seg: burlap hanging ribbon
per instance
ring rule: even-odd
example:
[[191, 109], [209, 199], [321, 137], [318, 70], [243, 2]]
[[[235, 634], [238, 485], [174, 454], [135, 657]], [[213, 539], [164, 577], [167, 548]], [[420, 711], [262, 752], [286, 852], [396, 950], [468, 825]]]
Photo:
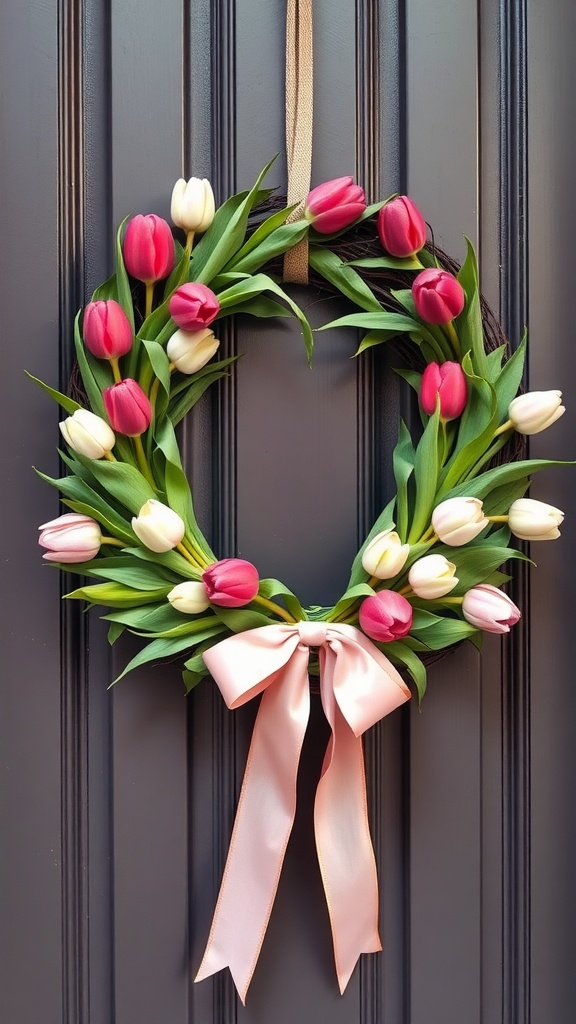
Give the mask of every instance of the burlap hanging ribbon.
[[[286, 53], [286, 145], [288, 178], [287, 189], [287, 205], [298, 204], [296, 208], [287, 218], [288, 222], [300, 219], [304, 210], [306, 198], [310, 190], [311, 176], [313, 121], [313, 0], [287, 0]], [[283, 271], [284, 281], [308, 284], [308, 241], [306, 236], [301, 242], [285, 254]]]

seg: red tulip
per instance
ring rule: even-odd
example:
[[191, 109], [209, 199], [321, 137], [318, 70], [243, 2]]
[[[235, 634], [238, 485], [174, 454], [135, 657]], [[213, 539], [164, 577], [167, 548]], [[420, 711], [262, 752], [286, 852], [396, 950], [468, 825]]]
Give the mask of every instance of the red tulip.
[[166, 221], [154, 214], [137, 215], [128, 222], [123, 241], [123, 253], [126, 269], [131, 276], [149, 285], [168, 276], [173, 268], [175, 260], [174, 242], [170, 226]]
[[96, 357], [102, 359], [109, 359], [118, 358], [124, 355], [131, 349], [133, 340], [132, 329], [127, 317], [119, 303], [112, 299], [91, 302], [85, 307], [83, 322], [83, 330], [84, 342], [91, 353]]
[[355, 185], [351, 176], [345, 176], [324, 183], [312, 189], [307, 198], [305, 212], [305, 216], [319, 233], [328, 234], [338, 231], [350, 225], [362, 215], [366, 208], [366, 203], [364, 191], [360, 186]]
[[259, 584], [259, 576], [256, 567], [251, 563], [243, 559], [229, 558], [213, 563], [203, 574], [202, 578], [209, 600], [216, 605], [229, 608], [240, 607], [250, 602], [257, 595]]
[[216, 317], [220, 309], [220, 305], [216, 296], [210, 288], [200, 283], [192, 282], [183, 285], [174, 292], [169, 301], [169, 311], [172, 318], [180, 329], [189, 332], [201, 330], [209, 325]]
[[412, 286], [412, 293], [418, 315], [425, 321], [434, 324], [447, 324], [461, 312], [465, 303], [465, 294], [458, 280], [449, 272], [436, 268], [429, 268], [417, 275]]
[[422, 249], [426, 241], [427, 229], [424, 219], [419, 209], [408, 196], [397, 196], [382, 207], [379, 212], [377, 224], [380, 241], [387, 252], [396, 257], [405, 257], [412, 256]]
[[146, 430], [151, 422], [152, 412], [150, 401], [140, 386], [135, 380], [128, 378], [113, 385], [103, 391], [103, 398], [106, 411], [110, 424], [116, 432], [129, 436], [138, 436]]
[[413, 611], [411, 604], [404, 596], [395, 591], [389, 590], [382, 590], [367, 598], [362, 602], [359, 612], [359, 623], [365, 634], [375, 640], [387, 642], [403, 638], [409, 633], [412, 625]]
[[423, 411], [430, 416], [436, 411], [437, 396], [440, 396], [440, 416], [445, 422], [458, 418], [462, 413], [467, 403], [467, 384], [466, 377], [460, 364], [456, 362], [447, 361], [441, 364], [433, 362], [427, 365], [422, 377], [420, 389], [420, 403]]

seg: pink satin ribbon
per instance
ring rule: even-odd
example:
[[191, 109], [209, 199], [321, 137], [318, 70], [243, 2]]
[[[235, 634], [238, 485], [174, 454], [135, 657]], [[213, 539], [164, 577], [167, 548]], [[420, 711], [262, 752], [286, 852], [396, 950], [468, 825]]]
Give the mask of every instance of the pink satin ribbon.
[[324, 712], [332, 730], [316, 794], [314, 816], [317, 852], [331, 923], [336, 971], [342, 993], [361, 953], [381, 950], [378, 928], [378, 890], [375, 860], [368, 826], [362, 733], [410, 698], [410, 692], [393, 665], [361, 632], [351, 625], [321, 622], [270, 625], [232, 636], [206, 651], [203, 657], [229, 708], [235, 709], [262, 692], [262, 697], [255, 724], [228, 855], [208, 942], [196, 982], [228, 966], [243, 1004], [256, 965], [272, 909], [296, 807], [296, 780], [300, 753], [309, 716], [308, 649], [319, 648], [321, 698]]

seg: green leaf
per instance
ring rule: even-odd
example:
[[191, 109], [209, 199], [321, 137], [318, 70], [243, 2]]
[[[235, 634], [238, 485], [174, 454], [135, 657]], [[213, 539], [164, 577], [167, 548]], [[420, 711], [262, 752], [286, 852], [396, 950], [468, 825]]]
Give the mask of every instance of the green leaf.
[[272, 578], [260, 579], [258, 593], [267, 599], [278, 596], [283, 596], [286, 607], [292, 616], [298, 621], [305, 621], [307, 616], [298, 599], [294, 593], [281, 582]]
[[186, 696], [204, 679], [209, 675], [208, 670], [205, 668], [203, 672], [193, 672], [187, 669], [182, 670], [182, 676], [186, 692]]
[[116, 277], [117, 300], [123, 309], [130, 323], [134, 335], [135, 329], [134, 314], [130, 284], [123, 259], [122, 246], [123, 230], [130, 217], [126, 217], [121, 223], [118, 229], [116, 239]]
[[574, 462], [553, 460], [545, 460], [540, 459], [514, 462], [493, 468], [453, 488], [444, 498], [459, 496], [469, 496], [483, 499], [496, 488], [513, 483], [542, 470], [554, 466], [561, 466], [574, 465]]
[[190, 384], [186, 391], [176, 400], [169, 405], [168, 414], [171, 421], [174, 427], [185, 417], [190, 410], [199, 400], [207, 389], [215, 382], [227, 374], [219, 371], [205, 376]]
[[278, 296], [285, 302], [301, 324], [309, 363], [313, 347], [313, 337], [310, 325], [306, 317], [300, 308], [273, 279], [264, 274], [258, 274], [248, 280], [239, 282], [228, 289], [219, 296], [221, 307], [225, 309], [227, 304], [235, 305], [240, 299], [243, 303], [251, 294], [258, 295], [263, 291], [270, 291]]
[[284, 318], [292, 316], [290, 311], [274, 300], [266, 296], [261, 295], [252, 298], [246, 302], [227, 308], [224, 315], [228, 317], [239, 314], [244, 314], [261, 318], [281, 317]]
[[260, 185], [275, 158], [264, 168], [253, 187], [248, 193], [241, 193], [228, 199], [216, 212], [214, 220], [194, 250], [190, 271], [192, 280], [207, 284], [229, 263], [233, 256], [243, 246], [249, 213], [258, 200]]
[[[161, 598], [165, 598], [172, 586], [168, 586], [153, 590], [141, 591], [117, 582], [109, 582], [107, 583], [90, 585], [79, 588], [65, 595], [67, 599], [85, 600], [93, 604], [122, 608], [129, 607], [136, 607], [144, 604], [157, 603]], [[65, 567], [70, 572], [70, 565]]]
[[[278, 256], [283, 254], [298, 243], [306, 236], [309, 226], [308, 222], [303, 220], [279, 226], [256, 246], [247, 247], [251, 245], [257, 234], [268, 222], [262, 224], [243, 247], [239, 254], [228, 264], [226, 269], [234, 268], [235, 270], [250, 274], [259, 269]], [[279, 215], [274, 215], [270, 220]]]
[[346, 265], [354, 267], [359, 267], [367, 269], [395, 269], [409, 271], [413, 270], [418, 271], [424, 269], [423, 265], [416, 256], [403, 258], [394, 257], [384, 254], [378, 257], [363, 258], [351, 261]]
[[122, 583], [129, 587], [144, 591], [156, 591], [170, 583], [170, 590], [174, 584], [180, 581], [179, 577], [159, 565], [145, 564], [124, 553], [115, 557], [101, 557], [81, 566], [80, 571], [93, 576], [100, 576], [109, 580]]
[[456, 575], [459, 582], [449, 596], [455, 596], [463, 594], [472, 587], [486, 581], [489, 575], [510, 559], [529, 561], [522, 552], [512, 548], [490, 544], [488, 537], [485, 543], [479, 543], [466, 545], [460, 548], [448, 547], [441, 545], [434, 548], [434, 552], [443, 555], [450, 561], [456, 565]]
[[469, 638], [477, 633], [477, 629], [463, 619], [449, 618], [440, 618], [431, 628], [412, 628], [410, 635], [422, 639], [429, 649], [436, 651]]
[[83, 502], [66, 500], [62, 502], [74, 512], [82, 515], [86, 515], [94, 519], [104, 528], [107, 535], [122, 540], [131, 545], [135, 543], [135, 536], [132, 531], [127, 528], [126, 524], [117, 517], [113, 518], [103, 513], [97, 508]]
[[482, 455], [489, 447], [494, 435], [498, 422], [496, 394], [493, 386], [486, 380], [473, 374], [469, 355], [467, 352], [462, 365], [468, 380], [468, 400], [458, 430], [456, 448], [446, 467], [438, 497], [444, 494], [459, 483], [478, 462]]
[[366, 583], [360, 583], [348, 588], [334, 607], [331, 616], [332, 620], [348, 610], [361, 598], [374, 595], [374, 590]]
[[37, 384], [61, 406], [71, 415], [77, 410], [81, 408], [80, 404], [67, 396], [52, 388], [41, 380], [25, 370], [25, 372], [29, 379], [33, 381]]
[[392, 338], [397, 337], [397, 332], [390, 330], [371, 330], [363, 338], [355, 354], [355, 357], [360, 355], [363, 352], [368, 349], [386, 342]]
[[470, 240], [466, 237], [467, 255], [457, 277], [466, 295], [466, 302], [463, 310], [455, 321], [455, 328], [461, 343], [463, 356], [471, 350], [476, 372], [485, 379], [489, 378], [490, 367], [485, 349], [482, 316], [480, 303], [477, 261], [474, 248]]
[[424, 665], [420, 659], [406, 644], [401, 641], [394, 641], [390, 643], [379, 645], [384, 654], [389, 657], [392, 662], [405, 667], [412, 678], [416, 686], [418, 697], [418, 705], [420, 706], [426, 690], [426, 670]]
[[82, 456], [77, 454], [77, 459], [82, 465], [86, 465], [99, 483], [130, 512], [138, 514], [142, 506], [151, 498], [157, 497], [155, 492], [139, 471], [132, 466], [119, 462], [87, 460]]
[[197, 522], [193, 507], [192, 496], [186, 476], [181, 468], [170, 461], [166, 463], [165, 479], [167, 503], [184, 521], [187, 533], [190, 533], [209, 560], [216, 560], [215, 555], [211, 550]]
[[166, 301], [179, 286], [188, 281], [190, 260], [190, 256], [177, 240], [175, 240], [175, 253], [176, 259], [175, 266], [165, 283], [163, 295], [163, 300]]
[[417, 542], [428, 526], [438, 487], [439, 462], [438, 441], [439, 411], [437, 410], [430, 418], [416, 450], [414, 466], [415, 496], [413, 518], [407, 541], [412, 544]]
[[526, 349], [526, 333], [522, 339], [517, 349], [504, 365], [494, 385], [497, 397], [497, 414], [499, 423], [508, 418], [508, 407], [512, 400], [517, 396], [523, 374]]
[[416, 454], [409, 431], [404, 421], [400, 420], [399, 440], [393, 452], [393, 469], [397, 487], [396, 507], [397, 531], [403, 543], [408, 535], [409, 516], [410, 512], [408, 497], [408, 482], [414, 470]]
[[125, 631], [125, 627], [119, 623], [112, 623], [109, 627], [107, 634], [107, 639], [111, 647], [116, 642], [123, 633]]
[[233, 609], [214, 606], [213, 610], [218, 617], [233, 633], [238, 633], [260, 627], [278, 623], [276, 619], [261, 612], [248, 608]]
[[170, 570], [180, 578], [195, 580], [201, 579], [202, 572], [198, 569], [194, 568], [191, 563], [175, 550], [159, 553], [153, 552], [143, 547], [137, 548], [128, 548], [124, 549], [124, 553], [129, 554], [144, 561], [161, 565]]
[[371, 329], [392, 331], [396, 334], [407, 332], [420, 332], [421, 326], [418, 322], [403, 314], [388, 312], [383, 310], [379, 312], [371, 312], [348, 314], [320, 327], [317, 331], [322, 331], [339, 327], [353, 327]]
[[523, 477], [519, 480], [494, 488], [484, 500], [483, 505], [483, 511], [486, 516], [494, 516], [506, 514], [513, 502], [520, 498], [524, 497], [530, 485], [530, 481], [528, 477]]
[[103, 370], [102, 361], [96, 360], [87, 352], [82, 339], [79, 326], [80, 310], [74, 321], [74, 337], [76, 356], [82, 378], [84, 389], [89, 400], [91, 408], [96, 414], [105, 417], [105, 412], [102, 397], [102, 391], [114, 382], [107, 361], [104, 365], [109, 369]]
[[156, 639], [146, 646], [129, 662], [121, 673], [116, 678], [110, 686], [115, 684], [129, 672], [151, 661], [162, 660], [179, 653], [193, 646], [193, 641], [191, 637], [164, 639]]
[[147, 354], [152, 369], [154, 374], [159, 380], [166, 394], [170, 394], [170, 362], [163, 347], [153, 340], [142, 339], [142, 344]]
[[372, 291], [355, 270], [343, 262], [340, 257], [329, 249], [311, 245], [309, 252], [309, 262], [313, 269], [328, 281], [340, 292], [351, 300], [354, 304], [362, 309], [379, 313], [382, 311], [382, 306]]

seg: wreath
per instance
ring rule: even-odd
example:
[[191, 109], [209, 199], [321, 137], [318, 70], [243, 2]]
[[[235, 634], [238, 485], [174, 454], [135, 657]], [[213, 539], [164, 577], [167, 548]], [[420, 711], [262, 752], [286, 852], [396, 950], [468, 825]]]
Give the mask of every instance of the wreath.
[[[500, 587], [507, 578], [501, 566], [526, 555], [509, 545], [510, 535], [529, 541], [558, 538], [563, 514], [553, 506], [525, 497], [532, 473], [553, 463], [519, 458], [509, 444], [507, 462], [497, 466], [494, 459], [515, 432], [526, 435], [546, 428], [563, 413], [560, 391], [519, 394], [525, 351], [524, 338], [511, 356], [500, 331], [480, 297], [475, 253], [470, 243], [461, 269], [427, 241], [427, 225], [415, 204], [404, 195], [367, 207], [362, 189], [349, 178], [335, 179], [310, 191], [303, 219], [286, 224], [294, 206], [258, 214], [272, 194], [261, 186], [266, 167], [251, 190], [230, 197], [216, 211], [211, 186], [205, 179], [178, 180], [172, 194], [171, 217], [185, 237], [175, 240], [168, 222], [153, 214], [135, 216], [119, 225], [115, 273], [99, 288], [73, 326], [81, 401], [39, 383], [69, 414], [59, 426], [67, 448], [59, 453], [70, 474], [58, 479], [39, 474], [58, 489], [70, 512], [40, 527], [45, 560], [96, 580], [65, 595], [107, 608], [110, 644], [127, 629], [149, 640], [121, 675], [148, 661], [185, 657], [184, 680], [188, 691], [209, 673], [202, 655], [226, 636], [279, 622], [321, 621], [357, 625], [395, 664], [410, 673], [421, 699], [426, 685], [425, 662], [430, 655], [467, 639], [478, 645], [483, 631], [505, 633], [521, 613]], [[260, 579], [256, 567], [242, 558], [217, 559], [196, 521], [191, 490], [182, 466], [176, 428], [208, 388], [229, 371], [234, 358], [216, 361], [218, 323], [239, 312], [259, 317], [296, 315], [311, 360], [314, 336], [304, 313], [282, 288], [273, 262], [306, 237], [309, 242], [309, 265], [317, 281], [350, 301], [356, 310], [320, 329], [346, 326], [366, 331], [356, 354], [398, 337], [412, 366], [398, 371], [418, 395], [424, 430], [416, 441], [402, 422], [392, 461], [397, 490], [378, 518], [354, 560], [346, 590], [332, 607], [303, 608], [297, 596], [277, 579]]]
[[[171, 215], [180, 237], [175, 239], [168, 222], [153, 214], [135, 216], [119, 225], [115, 272], [96, 292], [73, 326], [78, 378], [73, 398], [37, 381], [69, 414], [59, 425], [66, 447], [59, 454], [69, 473], [58, 480], [39, 474], [59, 490], [68, 512], [39, 528], [46, 561], [91, 579], [65, 596], [105, 607], [111, 644], [127, 629], [148, 641], [117, 678], [147, 662], [184, 657], [184, 682], [188, 692], [210, 673], [231, 709], [262, 694], [221, 889], [198, 981], [228, 965], [244, 1001], [266, 930], [295, 813], [296, 774], [310, 706], [309, 672], [318, 674], [323, 709], [332, 731], [314, 803], [316, 844], [331, 923], [338, 980], [343, 992], [360, 954], [380, 949], [375, 861], [368, 828], [361, 734], [411, 696], [401, 671], [411, 677], [421, 701], [426, 685], [426, 661], [464, 639], [479, 645], [484, 632], [506, 634], [522, 614], [504, 590], [506, 564], [527, 557], [509, 541], [558, 538], [563, 512], [526, 496], [532, 474], [554, 462], [525, 459], [517, 439], [547, 428], [564, 413], [560, 391], [520, 393], [526, 339], [512, 353], [480, 295], [475, 251], [470, 243], [461, 269], [427, 241], [427, 226], [415, 203], [403, 195], [367, 207], [362, 189], [346, 176], [312, 189], [300, 218], [295, 206], [271, 206], [271, 191], [261, 187], [266, 167], [251, 189], [228, 198], [217, 211], [208, 181], [180, 179], [173, 189]], [[217, 558], [199, 526], [178, 445], [177, 427], [209, 387], [230, 371], [235, 357], [217, 360], [219, 321], [240, 312], [259, 317], [294, 315], [299, 321], [310, 361], [314, 336], [304, 312], [283, 289], [277, 260], [302, 244], [313, 280], [350, 301], [353, 311], [319, 329], [350, 327], [364, 332], [357, 353], [398, 338], [407, 364], [397, 371], [417, 393], [423, 426], [415, 437], [402, 422], [392, 459], [396, 490], [355, 557], [346, 590], [333, 606], [303, 608], [297, 595], [278, 579], [260, 579], [257, 567], [243, 558]]]

